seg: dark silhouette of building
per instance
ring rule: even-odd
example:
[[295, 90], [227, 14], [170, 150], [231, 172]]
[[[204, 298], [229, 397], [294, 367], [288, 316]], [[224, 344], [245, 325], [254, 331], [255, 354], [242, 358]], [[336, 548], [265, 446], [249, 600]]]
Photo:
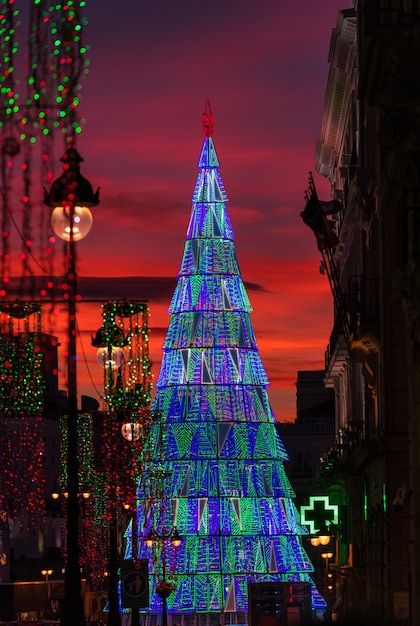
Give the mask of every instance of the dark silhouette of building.
[[316, 154], [316, 169], [331, 182], [332, 198], [342, 201], [342, 210], [331, 215], [332, 226], [339, 243], [321, 248], [324, 269], [329, 276], [335, 302], [335, 319], [326, 356], [326, 384], [336, 395], [336, 444], [325, 461], [322, 476], [324, 486], [339, 495], [342, 505], [348, 509], [348, 534], [338, 537], [341, 547], [336, 567], [340, 575], [337, 615], [351, 623], [378, 625], [420, 624], [420, 538], [418, 521], [420, 517], [420, 464], [419, 460], [420, 386], [419, 353], [420, 295], [420, 119], [419, 56], [420, 10], [418, 1], [357, 0], [354, 9], [341, 11], [332, 35], [329, 56], [330, 67], [320, 134]]
[[294, 422], [279, 423], [277, 427], [289, 455], [290, 460], [285, 464], [285, 468], [296, 494], [298, 504], [306, 503], [308, 496], [320, 491], [316, 485], [320, 467], [320, 460], [331, 448], [335, 442], [335, 408], [334, 391], [325, 388], [324, 382], [325, 370], [314, 370], [312, 371], [299, 371], [296, 384], [297, 418]]

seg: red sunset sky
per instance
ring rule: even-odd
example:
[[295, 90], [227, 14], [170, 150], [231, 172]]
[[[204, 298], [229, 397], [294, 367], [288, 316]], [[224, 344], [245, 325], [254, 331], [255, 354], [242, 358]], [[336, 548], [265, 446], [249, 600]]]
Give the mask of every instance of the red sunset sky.
[[[118, 288], [118, 297], [149, 300], [151, 317], [150, 347], [154, 376], [158, 376], [164, 335], [169, 321], [167, 311], [182, 256], [202, 140], [201, 117], [206, 97], [211, 101], [215, 122], [214, 140], [221, 165], [220, 172], [230, 201], [229, 206], [239, 263], [253, 308], [252, 320], [260, 352], [271, 383], [270, 398], [278, 420], [293, 420], [296, 412], [296, 379], [298, 370], [321, 369], [332, 323], [332, 301], [327, 278], [319, 274], [320, 257], [313, 234], [300, 219], [309, 170], [314, 170], [315, 143], [319, 133], [328, 69], [328, 55], [331, 33], [336, 24], [338, 10], [351, 7], [351, 0], [216, 0], [204, 3], [193, 0], [167, 0], [119, 2], [88, 0], [85, 14], [89, 23], [85, 30], [85, 42], [89, 45], [90, 70], [82, 85], [80, 114], [86, 120], [76, 146], [84, 158], [81, 171], [95, 187], [101, 186], [101, 203], [94, 211], [94, 224], [90, 235], [78, 245], [81, 286], [85, 277], [138, 277], [135, 288], [126, 288], [122, 279], [95, 293], [107, 300]], [[93, 331], [100, 326], [100, 310], [86, 317], [81, 307], [78, 322], [82, 331]], [[93, 360], [92, 372], [100, 388], [101, 377], [87, 334], [83, 332], [85, 353]], [[81, 361], [79, 368], [80, 392], [95, 396]], [[314, 175], [320, 197], [328, 200], [329, 186], [318, 174]]]

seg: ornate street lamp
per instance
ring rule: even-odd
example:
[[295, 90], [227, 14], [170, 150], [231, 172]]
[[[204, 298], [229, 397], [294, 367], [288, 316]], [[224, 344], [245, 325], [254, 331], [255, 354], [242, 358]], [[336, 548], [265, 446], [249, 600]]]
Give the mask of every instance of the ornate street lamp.
[[90, 208], [99, 204], [99, 189], [94, 193], [90, 182], [80, 174], [80, 164], [83, 160], [75, 148], [71, 145], [61, 159], [63, 163], [63, 173], [53, 183], [49, 192], [44, 189], [44, 203], [53, 209], [51, 219], [53, 229], [56, 235], [68, 243], [65, 299], [68, 305], [68, 346], [67, 369], [68, 395], [67, 420], [67, 494], [68, 492], [66, 521], [67, 543], [67, 559], [65, 571], [65, 583], [64, 598], [61, 622], [62, 626], [84, 626], [86, 622], [81, 591], [79, 532], [79, 467], [77, 433], [77, 414], [76, 319], [77, 283], [75, 243], [88, 234], [92, 224], [92, 216]]
[[45, 569], [41, 570], [41, 575], [45, 576], [47, 589], [47, 599], [49, 602], [50, 598], [49, 578], [52, 575], [53, 571], [52, 569]]
[[325, 546], [329, 544], [331, 539], [331, 535], [326, 531], [325, 531], [316, 536], [311, 538], [310, 541], [312, 546], [316, 547], [320, 545]]
[[326, 579], [328, 579], [329, 567], [329, 560], [333, 557], [333, 553], [331, 552], [324, 552], [326, 553], [322, 553], [321, 556], [324, 560], [325, 558], [326, 572]]
[[162, 580], [160, 580], [156, 586], [156, 593], [162, 600], [162, 622], [161, 626], [167, 626], [167, 599], [174, 589], [174, 585], [170, 582], [166, 580], [166, 544], [168, 541], [176, 548], [180, 546], [182, 539], [178, 532], [177, 528], [173, 527], [169, 533], [158, 533], [152, 526], [144, 540], [148, 547], [153, 547], [156, 542], [160, 543], [162, 562]]

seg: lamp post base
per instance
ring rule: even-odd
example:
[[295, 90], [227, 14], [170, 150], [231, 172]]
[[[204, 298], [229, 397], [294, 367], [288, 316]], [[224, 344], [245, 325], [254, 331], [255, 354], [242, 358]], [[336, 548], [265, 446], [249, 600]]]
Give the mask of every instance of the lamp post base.
[[156, 592], [158, 596], [162, 599], [162, 619], [161, 626], [167, 626], [167, 599], [175, 587], [170, 583], [169, 584], [166, 580], [162, 580], [157, 584], [156, 588]]

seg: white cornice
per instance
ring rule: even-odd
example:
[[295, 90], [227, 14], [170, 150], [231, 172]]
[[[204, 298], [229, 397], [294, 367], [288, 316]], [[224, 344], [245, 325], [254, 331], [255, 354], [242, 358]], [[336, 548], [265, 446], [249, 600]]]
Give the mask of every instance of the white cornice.
[[330, 65], [320, 133], [317, 143], [315, 156], [317, 172], [333, 180], [333, 171], [337, 163], [337, 159], [342, 149], [343, 138], [347, 124], [352, 92], [354, 85], [354, 76], [356, 65], [356, 17], [353, 8], [339, 12], [336, 26], [332, 33], [329, 55], [329, 61]]

